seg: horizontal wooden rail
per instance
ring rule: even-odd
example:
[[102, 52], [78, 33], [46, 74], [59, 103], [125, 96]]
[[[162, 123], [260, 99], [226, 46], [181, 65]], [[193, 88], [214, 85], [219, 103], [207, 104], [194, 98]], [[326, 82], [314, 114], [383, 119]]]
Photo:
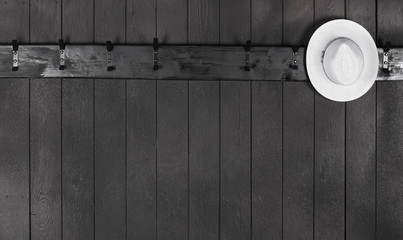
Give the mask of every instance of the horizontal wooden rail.
[[[65, 51], [65, 70], [59, 70], [59, 45], [20, 45], [18, 53], [18, 71], [12, 71], [13, 63], [13, 50], [11, 46], [0, 46], [0, 78], [36, 78], [40, 77], [53, 78], [103, 78], [138, 79], [167, 79], [200, 80], [271, 80], [275, 81], [288, 80], [296, 81], [308, 79], [304, 62], [305, 49], [301, 47], [296, 55], [290, 47], [252, 47], [250, 58], [250, 71], [246, 71], [246, 53], [243, 47], [215, 46], [161, 46], [158, 51], [158, 70], [154, 70], [153, 65], [154, 50], [152, 46], [114, 46], [112, 53], [112, 59], [113, 71], [107, 71], [107, 50], [105, 45], [67, 45]], [[377, 80], [396, 80], [403, 79], [403, 49], [390, 49], [389, 54], [389, 62], [390, 72], [381, 71], [383, 60], [383, 50], [379, 48], [380, 70]]]

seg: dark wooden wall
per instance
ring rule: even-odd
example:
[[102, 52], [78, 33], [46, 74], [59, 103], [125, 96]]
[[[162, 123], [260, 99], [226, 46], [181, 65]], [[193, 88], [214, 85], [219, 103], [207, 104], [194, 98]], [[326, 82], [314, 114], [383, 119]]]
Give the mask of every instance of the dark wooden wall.
[[[95, 79], [0, 79], [0, 239], [64, 240], [91, 239], [194, 240], [289, 239], [352, 239], [403, 239], [403, 82], [379, 82], [363, 97], [350, 103], [338, 103], [327, 100], [313, 90], [308, 81], [297, 82], [265, 81], [155, 81]], [[392, 45], [403, 45], [403, 5], [397, 0], [215, 0], [0, 0], [0, 43], [9, 43], [13, 38], [25, 43], [56, 43], [60, 37], [71, 43], [104, 43], [107, 39], [120, 44], [151, 43], [153, 37], [158, 36], [163, 44], [244, 44], [247, 39], [258, 45], [306, 45], [313, 31], [326, 21], [337, 18], [349, 18], [364, 25], [377, 42], [392, 41]]]

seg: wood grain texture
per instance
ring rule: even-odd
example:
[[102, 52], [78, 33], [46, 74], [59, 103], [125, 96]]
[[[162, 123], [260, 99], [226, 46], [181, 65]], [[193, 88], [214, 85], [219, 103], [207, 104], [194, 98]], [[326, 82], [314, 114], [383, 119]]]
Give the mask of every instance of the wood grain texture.
[[334, 102], [325, 98], [316, 92], [315, 97], [315, 181], [314, 218], [315, 224], [314, 235], [315, 239], [343, 239], [345, 231], [345, 142], [345, 103]]
[[4, 0], [0, 2], [0, 14], [1, 18], [0, 25], [0, 43], [5, 43], [10, 44], [13, 39], [23, 43], [29, 43], [29, 0], [16, 0], [12, 1]]
[[136, 44], [143, 44], [147, 43], [149, 44], [153, 43], [153, 39], [156, 35], [156, 19], [157, 21], [156, 14], [157, 0], [127, 0], [126, 14], [127, 22], [126, 30], [127, 38], [127, 43]]
[[220, 235], [223, 240], [230, 240], [250, 239], [251, 235], [251, 172], [251, 109], [251, 86], [249, 82], [229, 82], [221, 82], [221, 140], [220, 144], [221, 150], [221, 167], [220, 178], [221, 186], [220, 205], [221, 217], [220, 221], [221, 227], [221, 231]]
[[375, 214], [376, 182], [375, 184], [376, 174], [375, 166], [376, 158], [376, 88], [375, 86], [362, 97], [354, 101], [346, 103], [346, 239], [362, 240], [366, 239], [370, 240], [375, 238]]
[[304, 46], [308, 44], [310, 38], [313, 33], [314, 21], [314, 0], [283, 0], [283, 45]]
[[322, 0], [320, 1], [315, 1], [315, 26], [316, 30], [318, 28], [325, 23], [331, 20], [343, 18], [345, 18], [345, 1], [347, 0]]
[[30, 31], [31, 36], [30, 37], [31, 43], [58, 43], [58, 41], [61, 37], [62, 30], [61, 0], [30, 0]]
[[354, 21], [360, 24], [367, 29], [367, 30], [371, 35], [374, 39], [376, 41], [376, 13], [377, 9], [376, 6], [376, 0], [347, 0], [346, 3], [346, 18]]
[[67, 43], [92, 43], [94, 40], [94, 0], [63, 0], [63, 31], [62, 35], [64, 39]]
[[64, 79], [62, 82], [62, 173], [63, 198], [63, 240], [88, 239], [94, 239], [94, 187], [94, 144], [93, 95], [93, 80], [85, 79]]
[[284, 112], [283, 141], [283, 187], [284, 191], [283, 196], [284, 200], [283, 215], [284, 213], [283, 224], [284, 235], [283, 239], [287, 240], [300, 239], [304, 239], [308, 240], [313, 239], [314, 211], [314, 206], [313, 202], [314, 198], [314, 91], [311, 85], [307, 83], [284, 82], [284, 89], [283, 98], [284, 103], [283, 112]]
[[247, 40], [250, 40], [251, 36], [251, 32], [250, 3], [251, 0], [220, 0], [220, 43], [223, 44], [241, 45], [245, 45]]
[[188, 136], [188, 81], [158, 81], [157, 90], [157, 194], [157, 238], [161, 240], [182, 240], [187, 239], [188, 235]]
[[377, 239], [403, 239], [403, 177], [402, 173], [403, 169], [402, 155], [403, 155], [402, 143], [403, 135], [403, 97], [401, 93], [403, 90], [403, 82], [383, 82], [377, 84], [377, 233], [376, 235]]
[[49, 240], [60, 239], [62, 235], [61, 228], [62, 214], [61, 193], [62, 195], [61, 170], [61, 84], [60, 79], [31, 79], [31, 89], [30, 98], [31, 110], [30, 117], [31, 175], [31, 240]]
[[377, 44], [384, 46], [388, 40], [392, 42], [392, 46], [403, 46], [403, 32], [401, 27], [401, 23], [403, 20], [403, 6], [399, 0], [383, 0], [381, 1], [377, 1]]
[[215, 81], [193, 81], [189, 83], [189, 240], [214, 240], [219, 238], [219, 160], [220, 162], [219, 153], [219, 91], [219, 82]]
[[156, 240], [156, 147], [156, 81], [147, 81], [141, 80], [137, 81], [129, 80], [127, 82], [127, 239], [133, 239]]
[[0, 181], [0, 239], [15, 239], [28, 240], [30, 236], [29, 221], [30, 223], [29, 214], [29, 152], [29, 87], [27, 79], [1, 79], [0, 84]]
[[252, 239], [260, 240], [267, 239], [282, 239], [282, 186], [282, 94], [282, 83], [265, 81], [263, 82], [251, 82], [252, 86], [252, 118], [251, 126], [252, 157], [251, 171], [252, 185], [252, 197], [251, 201], [252, 207]]
[[187, 0], [159, 0], [157, 4], [158, 4], [157, 17], [157, 35], [161, 44], [188, 44], [188, 17]]
[[[116, 69], [115, 71], [106, 71], [107, 62], [105, 45], [68, 45], [65, 50], [66, 58], [66, 67], [64, 71], [59, 71], [59, 46], [54, 45], [28, 46], [20, 46], [19, 59], [19, 70], [15, 72], [11, 70], [12, 62], [12, 51], [10, 46], [0, 46], [0, 77], [40, 77], [87, 78], [91, 77], [100, 78], [127, 78], [143, 80], [147, 79], [200, 80], [269, 80], [278, 81], [282, 79], [291, 80], [306, 80], [307, 76], [303, 63], [303, 57], [305, 49], [301, 48], [297, 58], [300, 66], [298, 70], [294, 70], [289, 67], [293, 60], [292, 48], [267, 47], [259, 47], [253, 48], [253, 55], [251, 59], [251, 72], [245, 71], [245, 52], [243, 47], [229, 46], [167, 46], [159, 49], [159, 63], [160, 69], [157, 71], [153, 70], [152, 46], [115, 46], [113, 50], [112, 62]], [[390, 63], [397, 67], [402, 62], [399, 56], [403, 55], [403, 50], [392, 50], [396, 60]], [[393, 78], [403, 75], [396, 69]]]
[[126, 12], [125, 3], [126, 0], [95, 0], [95, 24], [94, 22], [95, 42], [98, 43], [105, 44], [106, 41], [110, 41], [114, 44], [123, 43], [123, 45], [126, 41], [126, 27], [125, 10]]
[[126, 239], [126, 175], [125, 120], [125, 80], [120, 80], [99, 79], [95, 81], [95, 239], [106, 240], [112, 239], [119, 240]]
[[252, 30], [252, 34], [251, 39], [253, 44], [262, 45], [282, 45], [282, 41], [283, 13], [282, 9], [283, 5], [283, 0], [251, 0], [251, 6], [252, 24], [251, 22]]
[[189, 28], [189, 44], [219, 44], [220, 30], [220, 0], [189, 0], [188, 4], [189, 6]]

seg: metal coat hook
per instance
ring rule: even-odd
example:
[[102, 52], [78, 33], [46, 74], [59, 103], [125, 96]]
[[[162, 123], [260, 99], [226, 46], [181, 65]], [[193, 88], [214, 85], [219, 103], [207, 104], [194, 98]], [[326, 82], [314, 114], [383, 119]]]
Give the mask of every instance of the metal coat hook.
[[299, 53], [299, 47], [292, 47], [293, 55], [292, 63], [290, 64], [290, 68], [295, 69], [293, 70], [298, 70], [298, 64], [297, 66], [298, 61], [297, 60], [297, 56]]
[[251, 42], [249, 39], [246, 43], [245, 49], [246, 53], [245, 66], [245, 71], [250, 71], [250, 63], [251, 47]]
[[154, 38], [153, 41], [153, 51], [154, 49], [153, 56], [153, 68], [154, 70], [158, 70], [159, 69], [158, 62], [158, 51], [159, 49], [158, 38]]
[[19, 46], [17, 40], [12, 40], [13, 54], [13, 64], [12, 71], [16, 71], [18, 70], [19, 56], [18, 58], [19, 52], [18, 54]]
[[107, 71], [112, 71], [116, 68], [113, 67], [112, 60], [112, 54], [113, 46], [111, 42], [112, 41], [108, 41], [106, 42], [107, 48]]
[[389, 55], [390, 55], [389, 53], [391, 44], [390, 40], [389, 42], [386, 42], [386, 44], [383, 48], [383, 56], [382, 67], [382, 71], [385, 73], [390, 73], [389, 66]]
[[60, 39], [59, 42], [59, 50], [60, 48], [59, 53], [60, 54], [59, 61], [59, 70], [64, 70], [65, 68], [65, 43], [63, 39]]

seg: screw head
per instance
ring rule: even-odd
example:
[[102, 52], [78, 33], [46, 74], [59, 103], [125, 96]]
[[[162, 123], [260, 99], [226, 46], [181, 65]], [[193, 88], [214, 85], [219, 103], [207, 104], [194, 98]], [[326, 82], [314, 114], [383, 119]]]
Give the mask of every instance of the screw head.
[[385, 51], [384, 56], [388, 56], [388, 52], [386, 52]]

